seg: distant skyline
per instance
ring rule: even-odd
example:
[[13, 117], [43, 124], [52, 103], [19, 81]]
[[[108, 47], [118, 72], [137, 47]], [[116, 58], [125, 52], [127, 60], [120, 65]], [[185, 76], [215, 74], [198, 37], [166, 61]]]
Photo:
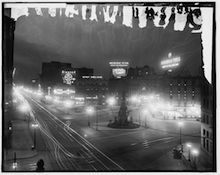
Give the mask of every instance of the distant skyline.
[[165, 29], [149, 25], [144, 28], [137, 28], [137, 19], [133, 19], [133, 28], [127, 27], [119, 23], [111, 24], [98, 21], [83, 20], [79, 18], [69, 18], [62, 16], [50, 17], [47, 13], [46, 9], [42, 16], [36, 15], [35, 9], [29, 9], [29, 16], [22, 16], [17, 19], [15, 33], [14, 57], [14, 61], [16, 69], [15, 80], [29, 80], [38, 76], [41, 72], [41, 66], [42, 62], [58, 61], [71, 63], [73, 67], [85, 67], [94, 68], [96, 74], [108, 77], [110, 69], [108, 62], [117, 59], [121, 59], [129, 61], [131, 67], [148, 65], [154, 67], [156, 72], [160, 72], [160, 61], [164, 59], [170, 52], [181, 57], [181, 67], [190, 71], [192, 75], [198, 75], [200, 67], [202, 66], [202, 56], [201, 33], [191, 33], [191, 29], [186, 27], [184, 31], [173, 31], [172, 21]]

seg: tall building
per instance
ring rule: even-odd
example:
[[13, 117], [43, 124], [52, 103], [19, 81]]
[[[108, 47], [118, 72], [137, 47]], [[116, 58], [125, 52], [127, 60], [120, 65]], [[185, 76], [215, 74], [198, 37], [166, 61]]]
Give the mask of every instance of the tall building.
[[83, 67], [81, 68], [75, 68], [76, 70], [77, 78], [82, 78], [82, 76], [93, 76], [94, 72], [94, 69], [90, 68], [87, 68]]
[[[40, 77], [40, 85], [44, 92], [48, 94], [48, 95], [52, 95], [54, 93], [61, 94], [67, 90], [69, 90], [73, 91], [74, 89], [74, 87], [72, 85], [76, 79], [76, 70], [71, 67], [71, 63], [64, 63], [52, 61], [53, 62], [45, 63], [47, 62], [42, 63], [42, 71]], [[62, 91], [62, 93], [58, 93], [61, 91]], [[60, 90], [59, 91], [59, 92], [56, 91]]]
[[169, 75], [165, 74], [165, 75], [160, 76], [158, 80], [159, 84], [158, 92], [159, 92], [161, 99], [165, 100], [171, 107], [172, 105], [172, 113], [169, 113], [169, 118], [200, 118], [201, 116], [201, 87], [200, 89], [201, 82], [201, 78], [197, 76], [183, 75]]
[[12, 100], [12, 96], [11, 98], [12, 93], [13, 77], [13, 73], [14, 67], [13, 63], [14, 43], [14, 39], [15, 21], [11, 18], [9, 17], [4, 15], [3, 22], [4, 31], [3, 38], [3, 63], [2, 61], [3, 65], [4, 72], [3, 70], [4, 84], [4, 98], [5, 102], [10, 103]]
[[71, 63], [64, 63], [52, 61], [53, 62], [48, 63], [44, 62], [45, 63], [42, 63], [41, 82], [43, 86], [52, 86], [60, 84], [63, 84], [62, 73], [62, 71], [73, 71], [75, 70], [71, 67]]
[[201, 97], [202, 95], [201, 102], [201, 113], [202, 117], [201, 118], [201, 147], [202, 149], [205, 153], [210, 162], [211, 160], [212, 162], [213, 152], [213, 123], [214, 119], [213, 112], [213, 88], [211, 84], [204, 78], [201, 84]]
[[81, 96], [84, 97], [86, 103], [89, 104], [97, 104], [101, 105], [105, 103], [106, 95], [108, 91], [108, 81], [102, 78], [104, 77], [101, 76], [82, 76], [82, 77], [76, 80], [75, 85], [76, 90], [76, 94]]
[[[9, 9], [4, 8], [4, 13], [2, 27], [3, 27], [2, 50], [2, 67], [3, 71], [2, 84], [3, 94], [4, 96], [2, 97], [3, 101], [3, 106], [2, 110], [4, 110], [3, 113], [4, 111], [2, 118], [3, 127], [4, 127], [2, 135], [4, 140], [3, 145], [4, 149], [10, 149], [12, 145], [11, 139], [12, 135], [12, 132], [8, 129], [11, 124], [11, 120], [13, 119], [14, 113], [12, 92], [13, 88], [13, 79], [14, 63], [13, 59], [14, 49], [14, 38], [15, 22], [11, 17], [10, 19], [11, 14], [11, 10]], [[4, 159], [7, 157], [4, 155], [5, 151], [3, 154]]]

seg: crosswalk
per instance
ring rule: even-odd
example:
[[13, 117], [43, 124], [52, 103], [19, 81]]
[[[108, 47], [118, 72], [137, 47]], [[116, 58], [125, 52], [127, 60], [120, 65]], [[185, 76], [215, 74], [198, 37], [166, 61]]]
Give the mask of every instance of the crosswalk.
[[167, 138], [162, 138], [154, 140], [150, 140], [146, 139], [142, 142], [142, 144], [144, 148], [144, 149], [148, 149], [153, 143], [159, 142], [168, 143], [172, 141], [174, 141], [172, 140], [176, 138], [173, 137], [165, 137]]
[[148, 140], [147, 140], [143, 142], [143, 145], [145, 149], [149, 148], [150, 147], [150, 143], [149, 145]]

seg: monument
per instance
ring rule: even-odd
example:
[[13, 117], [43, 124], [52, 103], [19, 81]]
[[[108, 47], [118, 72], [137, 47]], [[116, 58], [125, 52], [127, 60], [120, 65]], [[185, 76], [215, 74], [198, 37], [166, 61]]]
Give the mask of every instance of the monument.
[[[115, 117], [113, 122], [110, 122], [108, 125], [108, 127], [114, 128], [129, 129], [137, 128], [141, 125], [135, 124], [137, 123], [133, 123], [132, 119], [128, 120], [129, 112], [127, 108], [126, 99], [126, 94], [124, 89], [122, 93], [122, 98], [120, 108], [118, 114], [119, 115]], [[124, 84], [126, 83], [121, 82]]]

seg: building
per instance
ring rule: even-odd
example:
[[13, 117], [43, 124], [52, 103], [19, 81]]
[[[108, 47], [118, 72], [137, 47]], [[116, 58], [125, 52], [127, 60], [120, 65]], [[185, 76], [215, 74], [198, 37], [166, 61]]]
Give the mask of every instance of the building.
[[4, 88], [4, 102], [8, 104], [12, 102], [12, 95], [13, 79], [14, 63], [13, 59], [14, 47], [14, 39], [15, 21], [11, 18], [9, 17], [4, 15], [3, 20], [3, 26], [4, 30], [3, 39], [3, 51], [2, 49], [3, 55], [3, 64], [4, 72], [3, 70]]
[[2, 133], [3, 143], [2, 145], [4, 149], [3, 157], [4, 161], [7, 158], [4, 150], [10, 149], [12, 146], [12, 130], [8, 130], [10, 129], [8, 128], [12, 126], [11, 120], [12, 120], [14, 115], [13, 96], [12, 97], [13, 92], [13, 88], [14, 66], [14, 56], [13, 58], [14, 50], [14, 40], [15, 22], [11, 17], [10, 19], [11, 14], [11, 10], [3, 7], [2, 9], [4, 13], [2, 13], [3, 15], [2, 19], [3, 21], [2, 25], [3, 29], [2, 38], [2, 67], [3, 71], [2, 80], [2, 87], [3, 91], [2, 96], [3, 94], [2, 100], [3, 106], [2, 110], [3, 114], [2, 119], [3, 126]]
[[40, 84], [38, 84], [38, 86], [40, 85], [45, 94], [51, 95], [55, 95], [62, 96], [62, 97], [66, 95], [68, 96], [70, 92], [74, 92], [74, 87], [71, 85], [73, 85], [75, 80], [76, 80], [76, 70], [71, 67], [71, 63], [64, 63], [52, 61], [53, 62], [45, 63], [47, 62], [42, 63], [42, 71], [40, 77]]
[[131, 66], [128, 70], [128, 74], [127, 77], [131, 79], [139, 77], [139, 78], [142, 77], [149, 77], [149, 75], [151, 75], [155, 74], [155, 72], [153, 68], [147, 65], [143, 66], [145, 67], [138, 67], [132, 68]]
[[170, 112], [167, 112], [170, 114], [165, 117], [170, 118], [200, 118], [201, 116], [201, 86], [200, 88], [201, 83], [201, 79], [199, 76], [183, 75], [185, 74], [175, 75], [168, 75], [166, 74], [161, 76], [158, 79], [159, 85], [157, 90], [159, 94], [161, 99], [162, 99], [171, 106]]
[[[188, 118], [197, 119], [201, 118], [201, 104], [202, 94], [201, 90], [202, 76], [193, 76], [185, 70], [168, 72], [167, 70], [162, 74], [156, 74], [153, 68], [147, 66], [142, 67], [130, 68], [128, 70], [128, 74], [126, 77], [119, 79], [115, 79], [113, 78], [109, 80], [109, 89], [110, 93], [116, 96], [120, 96], [121, 92], [126, 89], [128, 98], [129, 97], [136, 95], [143, 99], [146, 99], [150, 97], [157, 99], [158, 104], [154, 105], [160, 106], [162, 111], [161, 116], [165, 119]], [[150, 103], [150, 99], [148, 99], [149, 104]]]
[[115, 78], [111, 78], [109, 81], [109, 85], [110, 93], [119, 95], [120, 97], [120, 93], [125, 89], [126, 86], [127, 96], [134, 94], [140, 94], [145, 92], [149, 92], [154, 91], [158, 83], [157, 82], [157, 76], [155, 73], [154, 69], [146, 65], [143, 67], [139, 67], [131, 68], [133, 67], [128, 68], [128, 72], [126, 77], [119, 79]]
[[71, 67], [71, 63], [64, 63], [52, 61], [53, 62], [48, 63], [44, 62], [45, 63], [42, 63], [41, 82], [42, 86], [45, 87], [57, 85], [59, 84], [63, 84], [64, 82], [62, 76], [63, 78], [63, 72], [61, 71], [73, 71], [75, 70]]
[[93, 76], [94, 72], [94, 69], [90, 68], [87, 68], [84, 67], [80, 68], [75, 68], [76, 72], [77, 79], [78, 78], [82, 78], [82, 76]]
[[92, 76], [93, 74], [93, 69], [87, 68], [73, 68], [71, 65], [71, 63], [64, 63], [52, 61], [53, 62], [45, 63], [47, 62], [42, 63], [42, 67], [41, 80], [42, 85], [47, 87], [49, 86], [53, 86], [62, 84], [73, 85], [75, 80], [80, 78], [83, 76]]
[[76, 94], [85, 99], [85, 103], [88, 104], [95, 104], [102, 105], [105, 103], [106, 95], [108, 91], [108, 81], [106, 80], [101, 76], [82, 76], [82, 77], [76, 80], [75, 84], [76, 90]]
[[213, 88], [211, 84], [204, 78], [201, 84], [201, 97], [202, 95], [201, 102], [201, 143], [201, 148], [205, 153], [210, 162], [211, 160], [212, 162], [213, 152], [213, 116]]

